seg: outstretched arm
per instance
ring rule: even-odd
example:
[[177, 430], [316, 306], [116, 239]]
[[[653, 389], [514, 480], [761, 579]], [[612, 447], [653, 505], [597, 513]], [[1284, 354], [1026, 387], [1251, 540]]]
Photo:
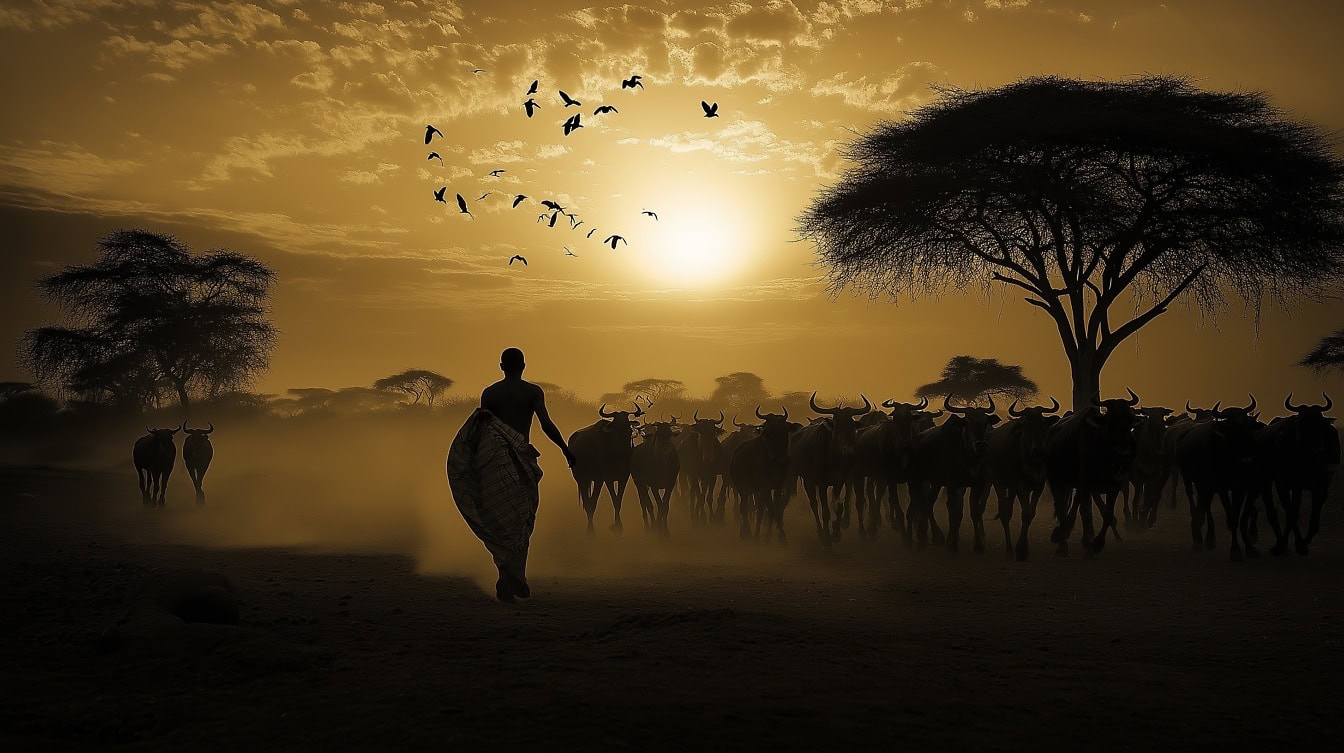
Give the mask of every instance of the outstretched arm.
[[538, 390], [538, 398], [535, 410], [538, 420], [543, 431], [546, 435], [564, 454], [569, 467], [573, 467], [575, 459], [560, 431], [550, 417], [544, 401], [544, 393]]

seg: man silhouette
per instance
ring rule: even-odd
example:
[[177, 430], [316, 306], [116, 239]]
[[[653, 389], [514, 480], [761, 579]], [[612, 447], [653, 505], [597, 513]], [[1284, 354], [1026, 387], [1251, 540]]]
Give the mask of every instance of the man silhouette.
[[522, 379], [525, 363], [521, 349], [509, 348], [502, 353], [500, 365], [505, 377], [482, 391], [481, 406], [468, 419], [453, 442], [448, 459], [448, 476], [454, 499], [466, 522], [490, 551], [500, 574], [495, 587], [498, 600], [508, 602], [531, 595], [524, 570], [539, 501], [538, 485], [542, 472], [535, 460], [540, 454], [529, 442], [532, 419], [535, 414], [547, 436], [561, 449], [572, 468], [574, 457], [546, 409], [543, 389]]

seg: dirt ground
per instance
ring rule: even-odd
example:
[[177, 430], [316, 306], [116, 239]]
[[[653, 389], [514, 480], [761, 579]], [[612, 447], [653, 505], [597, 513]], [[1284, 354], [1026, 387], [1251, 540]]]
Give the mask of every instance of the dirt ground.
[[[1114, 543], [1095, 559], [1051, 557], [1047, 512], [1036, 523], [1031, 562], [1007, 562], [996, 522], [984, 555], [905, 550], [891, 535], [860, 543], [851, 529], [830, 557], [817, 547], [805, 501], [790, 505], [788, 547], [742, 544], [733, 529], [690, 530], [676, 508], [670, 541], [645, 536], [634, 499], [628, 500], [623, 537], [607, 531], [611, 510], [604, 501], [597, 538], [589, 541], [566, 478], [548, 479], [531, 570], [534, 598], [509, 606], [491, 600], [488, 558], [457, 518], [442, 476], [430, 488], [342, 496], [339, 489], [266, 476], [217, 478], [205, 507], [195, 507], [185, 478], [175, 478], [166, 510], [144, 510], [130, 474], [9, 467], [0, 470], [0, 751], [349, 750], [959, 750], [1334, 749], [1341, 730], [1338, 683], [1344, 664], [1344, 529], [1331, 509], [1312, 555], [1230, 563], [1222, 529], [1217, 552], [1190, 553], [1186, 513], [1163, 510], [1159, 529]], [[181, 622], [159, 606], [174, 584], [224, 581], [233, 589], [242, 616], [237, 626]]]

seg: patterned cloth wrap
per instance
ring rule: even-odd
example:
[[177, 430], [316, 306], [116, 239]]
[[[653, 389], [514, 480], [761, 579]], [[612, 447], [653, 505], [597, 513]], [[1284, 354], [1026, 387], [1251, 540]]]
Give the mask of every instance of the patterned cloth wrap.
[[494, 558], [496, 566], [520, 579], [524, 578], [525, 563], [539, 503], [539, 482], [543, 472], [537, 462], [540, 453], [518, 432], [484, 409], [478, 407], [468, 418], [452, 442], [446, 465], [449, 483], [455, 503], [470, 528], [481, 540]]

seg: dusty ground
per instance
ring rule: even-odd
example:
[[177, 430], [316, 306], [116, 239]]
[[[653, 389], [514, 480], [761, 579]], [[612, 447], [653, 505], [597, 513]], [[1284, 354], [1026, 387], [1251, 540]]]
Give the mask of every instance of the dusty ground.
[[[1112, 545], [1098, 559], [1054, 559], [1044, 541], [1048, 520], [1038, 521], [1032, 562], [1007, 563], [994, 528], [986, 555], [906, 551], [890, 537], [864, 544], [848, 537], [829, 558], [814, 545], [805, 503], [790, 506], [791, 544], [785, 548], [741, 545], [730, 531], [692, 531], [675, 526], [669, 543], [646, 538], [632, 503], [621, 540], [604, 530], [611, 511], [604, 506], [598, 539], [589, 542], [564, 479], [549, 479], [533, 568], [534, 599], [516, 606], [496, 604], [483, 591], [485, 554], [452, 516], [446, 485], [411, 495], [433, 500], [433, 510], [376, 499], [325, 506], [331, 488], [302, 495], [272, 478], [220, 478], [205, 508], [194, 508], [185, 479], [175, 479], [167, 510], [143, 511], [129, 475], [0, 468], [0, 750], [507, 750], [1017, 750], [1333, 749], [1341, 729], [1337, 684], [1344, 668], [1344, 526], [1330, 518], [1312, 555], [1232, 564], [1223, 551], [1191, 555], [1184, 520], [1166, 510], [1159, 530]], [[169, 581], [211, 577], [226, 576], [242, 608], [240, 625], [185, 624], [157, 609], [156, 597]]]

